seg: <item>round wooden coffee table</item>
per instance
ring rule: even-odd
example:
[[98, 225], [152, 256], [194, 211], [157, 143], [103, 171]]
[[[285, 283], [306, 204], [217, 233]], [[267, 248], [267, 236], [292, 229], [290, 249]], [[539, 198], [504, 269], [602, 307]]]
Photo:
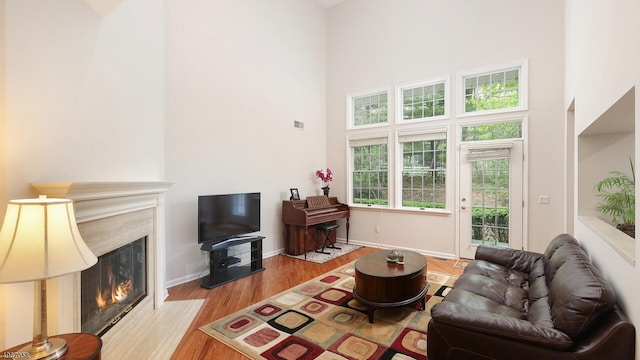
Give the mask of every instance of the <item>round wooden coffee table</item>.
[[410, 251], [404, 251], [405, 259], [404, 265], [386, 261], [387, 251], [383, 250], [366, 255], [355, 262], [355, 285], [353, 291], [354, 298], [368, 308], [369, 323], [373, 323], [374, 311], [379, 308], [388, 308], [409, 305], [421, 301], [423, 311], [425, 307], [425, 298], [428, 288], [428, 284], [426, 279], [427, 261], [423, 255]]

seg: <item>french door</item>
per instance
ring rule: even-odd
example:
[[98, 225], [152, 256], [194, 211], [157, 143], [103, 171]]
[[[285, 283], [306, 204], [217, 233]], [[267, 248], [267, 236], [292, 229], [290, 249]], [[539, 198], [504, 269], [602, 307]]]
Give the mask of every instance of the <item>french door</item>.
[[460, 146], [460, 157], [458, 213], [459, 225], [459, 253], [462, 258], [474, 258], [477, 245], [486, 245], [504, 248], [523, 249], [523, 144], [522, 140], [505, 140], [507, 141], [467, 143]]

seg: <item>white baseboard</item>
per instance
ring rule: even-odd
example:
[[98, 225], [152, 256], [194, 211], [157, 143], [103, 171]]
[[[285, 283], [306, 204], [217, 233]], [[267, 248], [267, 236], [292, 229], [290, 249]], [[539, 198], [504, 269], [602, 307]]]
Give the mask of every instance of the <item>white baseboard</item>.
[[[199, 279], [209, 274], [209, 269], [207, 268], [199, 272], [191, 274], [175, 279], [166, 282], [166, 288], [168, 289], [174, 286], [180, 285], [191, 281]], [[263, 253], [263, 259], [264, 259], [284, 253], [284, 248], [282, 248], [277, 250], [269, 252]]]
[[[387, 244], [373, 243], [369, 242], [350, 239], [349, 243], [363, 246], [370, 247], [385, 249], [400, 249], [409, 251], [413, 251], [423, 255], [439, 258], [448, 259], [457, 259], [457, 255], [450, 253], [444, 253], [440, 252], [428, 251], [422, 249], [418, 249], [405, 247], [400, 247], [392, 245]], [[344, 240], [343, 238], [338, 240]]]

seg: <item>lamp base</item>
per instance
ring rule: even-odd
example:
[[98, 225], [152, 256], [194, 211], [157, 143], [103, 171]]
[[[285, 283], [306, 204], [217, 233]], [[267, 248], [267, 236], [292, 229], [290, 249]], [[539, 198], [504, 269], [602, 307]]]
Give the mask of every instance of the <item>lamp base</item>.
[[58, 338], [49, 338], [48, 343], [41, 347], [42, 348], [35, 347], [31, 344], [26, 346], [19, 350], [19, 351], [24, 353], [28, 352], [30, 355], [29, 359], [48, 360], [57, 359], [64, 355], [68, 349], [67, 345], [66, 340]]

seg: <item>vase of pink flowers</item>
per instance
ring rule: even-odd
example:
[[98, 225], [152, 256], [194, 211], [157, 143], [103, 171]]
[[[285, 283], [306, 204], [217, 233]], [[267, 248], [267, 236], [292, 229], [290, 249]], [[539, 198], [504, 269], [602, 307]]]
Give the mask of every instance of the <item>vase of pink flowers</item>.
[[333, 180], [332, 175], [332, 171], [328, 168], [327, 167], [325, 171], [321, 169], [316, 171], [316, 177], [325, 185], [320, 189], [322, 189], [325, 196], [329, 196], [329, 184], [327, 184]]

